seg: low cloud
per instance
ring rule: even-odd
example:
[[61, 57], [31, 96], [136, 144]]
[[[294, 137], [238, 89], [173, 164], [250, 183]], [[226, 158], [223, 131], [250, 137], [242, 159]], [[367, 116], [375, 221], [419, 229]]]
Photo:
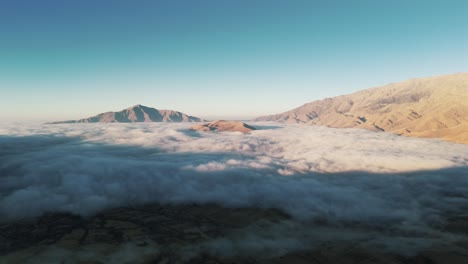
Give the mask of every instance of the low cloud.
[[332, 225], [346, 222], [380, 228], [396, 229], [402, 232], [432, 232], [432, 227], [442, 225], [448, 215], [462, 212], [468, 204], [468, 146], [431, 139], [417, 139], [353, 129], [332, 129], [322, 127], [274, 124], [274, 129], [258, 130], [248, 134], [199, 132], [188, 131], [190, 124], [153, 124], [80, 124], [58, 125], [4, 125], [0, 130], [0, 219], [9, 220], [40, 215], [50, 211], [68, 211], [86, 216], [105, 208], [151, 202], [168, 203], [217, 203], [228, 207], [249, 206], [281, 209], [299, 221], [324, 221]]

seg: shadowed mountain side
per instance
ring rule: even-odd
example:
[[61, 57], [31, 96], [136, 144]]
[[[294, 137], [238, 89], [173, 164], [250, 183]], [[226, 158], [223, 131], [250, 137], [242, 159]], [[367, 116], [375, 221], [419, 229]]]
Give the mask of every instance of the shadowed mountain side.
[[280, 126], [268, 125], [260, 125], [256, 124], [255, 128], [259, 130], [270, 130], [279, 129], [284, 128]]
[[254, 121], [274, 121], [313, 124], [339, 128], [362, 128], [375, 131], [384, 131], [408, 136], [437, 138], [460, 143], [468, 143], [468, 73], [457, 74], [410, 80], [361, 91], [348, 95], [339, 96], [311, 102], [290, 111], [275, 115], [260, 117]]
[[78, 120], [62, 121], [49, 123], [52, 124], [75, 123], [95, 123], [99, 122], [104, 123], [112, 123], [117, 122], [121, 123], [142, 122], [202, 122], [206, 120], [200, 118], [187, 115], [183, 113], [171, 110], [158, 110], [154, 108], [148, 107], [141, 105], [136, 105], [118, 112], [108, 112], [99, 114], [93, 117]]

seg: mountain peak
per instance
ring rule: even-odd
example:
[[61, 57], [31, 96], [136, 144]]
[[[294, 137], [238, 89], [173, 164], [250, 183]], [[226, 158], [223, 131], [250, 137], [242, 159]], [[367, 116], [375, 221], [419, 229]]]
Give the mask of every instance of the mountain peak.
[[78, 120], [74, 120], [57, 122], [53, 122], [52, 124], [69, 123], [121, 123], [146, 122], [201, 122], [206, 120], [200, 118], [188, 115], [177, 111], [171, 110], [160, 110], [138, 104], [117, 112], [107, 112], [99, 114], [95, 116]]

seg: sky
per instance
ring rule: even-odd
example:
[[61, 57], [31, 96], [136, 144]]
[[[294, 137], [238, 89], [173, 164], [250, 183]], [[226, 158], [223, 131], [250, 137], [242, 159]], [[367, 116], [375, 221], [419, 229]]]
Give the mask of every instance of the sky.
[[0, 0], [0, 121], [49, 121], [83, 118], [107, 111], [117, 111], [136, 104], [141, 104], [161, 109], [170, 109], [205, 118], [248, 119], [262, 115], [280, 113], [308, 102], [407, 79], [468, 71], [468, 0], [433, 1], [407, 0], [382, 1], [376, 0], [308, 0], [237, 0], [147, 0], [126, 1], [122, 0]]

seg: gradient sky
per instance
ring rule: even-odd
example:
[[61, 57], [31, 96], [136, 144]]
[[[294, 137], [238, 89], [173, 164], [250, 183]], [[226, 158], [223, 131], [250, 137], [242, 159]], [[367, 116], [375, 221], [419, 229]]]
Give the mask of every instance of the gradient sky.
[[139, 103], [161, 109], [171, 109], [206, 118], [243, 119], [285, 111], [308, 102], [415, 77], [422, 77], [468, 71], [468, 0], [441, 1], [419, 0], [316, 0], [264, 0], [155, 0], [151, 1], [105, 0], [0, 0], [0, 121], [49, 121], [80, 118], [111, 110], [117, 111]]

